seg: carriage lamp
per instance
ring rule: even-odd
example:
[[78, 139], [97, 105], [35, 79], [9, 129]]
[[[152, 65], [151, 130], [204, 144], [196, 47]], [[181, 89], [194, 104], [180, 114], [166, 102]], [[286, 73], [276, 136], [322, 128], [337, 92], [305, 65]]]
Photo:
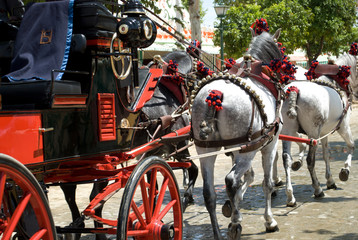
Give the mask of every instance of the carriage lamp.
[[156, 26], [152, 20], [146, 16], [143, 9], [143, 5], [137, 0], [130, 0], [124, 5], [123, 9], [122, 14], [128, 16], [121, 19], [118, 23], [117, 28], [117, 32], [118, 36], [125, 46], [131, 48], [144, 48], [148, 47], [155, 41], [157, 32]]
[[218, 18], [220, 18], [220, 23], [219, 27], [220, 33], [220, 48], [221, 62], [221, 66], [223, 66], [224, 56], [224, 50], [223, 33], [223, 29], [224, 31], [222, 20], [224, 17], [226, 13], [229, 8], [229, 6], [226, 6], [223, 1], [218, 1], [214, 6], [214, 8]]
[[[154, 42], [156, 38], [157, 32], [156, 26], [152, 20], [145, 15], [144, 9], [142, 3], [138, 0], [128, 0], [122, 7], [122, 16], [121, 20], [117, 24], [116, 32], [114, 36], [119, 38], [123, 43], [123, 48], [130, 48], [131, 54], [131, 63], [133, 67], [133, 72], [132, 76], [135, 89], [139, 87], [138, 72], [138, 48], [145, 48], [150, 46]], [[124, 74], [119, 76], [119, 79], [122, 79], [128, 75]], [[112, 69], [114, 69], [113, 64], [112, 65]]]

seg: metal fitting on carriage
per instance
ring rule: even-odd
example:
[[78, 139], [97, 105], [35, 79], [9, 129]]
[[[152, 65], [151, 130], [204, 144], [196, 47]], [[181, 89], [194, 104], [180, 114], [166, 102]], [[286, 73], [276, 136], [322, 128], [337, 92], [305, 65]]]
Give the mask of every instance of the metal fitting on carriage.
[[152, 20], [146, 16], [141, 2], [137, 0], [129, 0], [124, 6], [123, 14], [128, 16], [119, 21], [117, 25], [117, 34], [120, 40], [124, 43], [125, 47], [134, 48], [145, 48], [150, 46], [154, 42], [156, 38], [157, 32], [156, 26]]

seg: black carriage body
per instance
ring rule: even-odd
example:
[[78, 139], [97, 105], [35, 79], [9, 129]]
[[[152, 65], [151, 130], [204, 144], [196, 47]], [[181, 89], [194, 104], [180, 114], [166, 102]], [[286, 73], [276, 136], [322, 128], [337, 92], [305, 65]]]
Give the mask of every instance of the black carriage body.
[[[40, 175], [49, 170], [59, 168], [62, 163], [71, 162], [74, 166], [84, 161], [93, 161], [93, 163], [106, 163], [108, 156], [120, 157], [121, 152], [129, 150], [133, 145], [134, 131], [131, 127], [136, 126], [140, 111], [140, 107], [135, 107], [138, 102], [148, 101], [155, 87], [148, 87], [149, 82], [155, 86], [157, 78], [161, 73], [161, 69], [153, 75], [149, 69], [139, 69], [139, 88], [131, 89], [133, 70], [125, 80], [117, 80], [113, 73], [110, 59], [109, 48], [118, 20], [100, 3], [80, 0], [75, 2], [74, 9], [74, 28], [72, 40], [72, 44], [66, 69], [61, 80], [48, 79], [32, 81], [8, 82], [3, 80], [0, 84], [0, 122], [1, 126], [0, 141], [0, 152], [10, 155], [23, 163], [36, 174]], [[127, 102], [130, 97], [134, 98], [132, 102]], [[47, 69], [56, 73], [57, 69]], [[121, 69], [121, 64], [117, 64], [117, 68]], [[146, 95], [144, 100], [140, 96]], [[124, 67], [128, 67], [127, 61]], [[147, 94], [149, 88], [151, 93]], [[6, 75], [7, 71], [1, 74]]]

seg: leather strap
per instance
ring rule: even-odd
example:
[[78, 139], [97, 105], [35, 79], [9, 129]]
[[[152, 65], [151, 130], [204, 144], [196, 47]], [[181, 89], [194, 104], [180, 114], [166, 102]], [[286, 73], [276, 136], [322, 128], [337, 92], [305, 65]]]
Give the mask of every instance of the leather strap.
[[247, 136], [230, 139], [222, 140], [204, 141], [196, 139], [194, 139], [194, 142], [197, 146], [206, 148], [222, 146], [227, 146], [247, 143], [243, 146], [242, 150], [240, 150], [241, 153], [245, 152], [249, 152], [258, 149], [266, 144], [277, 132], [280, 121], [281, 120], [277, 117], [273, 123], [268, 126], [268, 128], [265, 128], [252, 134], [252, 141], [248, 143], [247, 137]]

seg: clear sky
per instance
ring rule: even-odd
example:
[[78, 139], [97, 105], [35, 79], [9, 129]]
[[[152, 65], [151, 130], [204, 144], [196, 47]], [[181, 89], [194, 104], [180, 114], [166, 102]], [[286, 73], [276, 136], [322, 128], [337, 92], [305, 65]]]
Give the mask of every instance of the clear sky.
[[214, 21], [215, 21], [217, 17], [215, 11], [213, 7], [213, 0], [202, 0], [203, 4], [203, 9], [206, 10], [206, 14], [205, 14], [203, 22], [203, 26], [212, 27], [214, 27]]

